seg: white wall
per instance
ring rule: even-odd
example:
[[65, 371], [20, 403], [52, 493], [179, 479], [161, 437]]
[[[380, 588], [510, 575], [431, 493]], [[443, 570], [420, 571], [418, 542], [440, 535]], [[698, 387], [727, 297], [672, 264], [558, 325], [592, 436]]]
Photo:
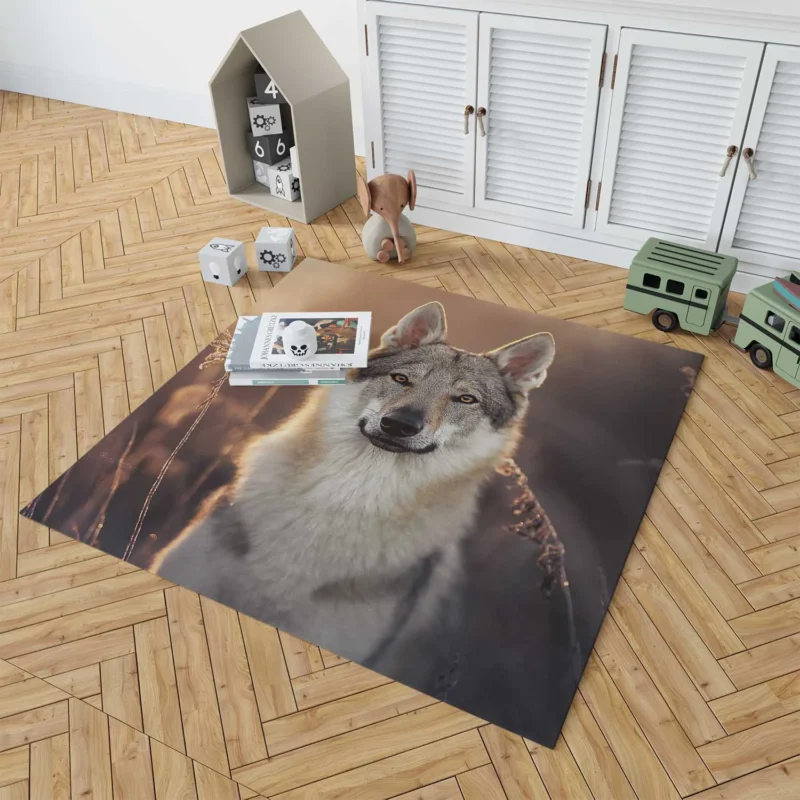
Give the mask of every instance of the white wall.
[[[358, 36], [356, 0], [136, 0], [0, 0], [0, 88], [209, 127], [214, 123], [206, 84], [239, 31], [300, 8], [350, 77], [356, 148], [363, 155], [364, 143], [360, 90], [360, 41]], [[302, 69], [302, 54], [298, 54], [298, 69]]]

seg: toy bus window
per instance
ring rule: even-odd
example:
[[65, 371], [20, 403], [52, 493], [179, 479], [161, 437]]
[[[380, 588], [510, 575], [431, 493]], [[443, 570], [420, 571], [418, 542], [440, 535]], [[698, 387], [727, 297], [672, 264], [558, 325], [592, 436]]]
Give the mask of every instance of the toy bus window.
[[697, 289], [695, 293], [696, 298], [702, 300], [708, 299], [708, 291], [704, 289]]
[[666, 291], [671, 294], [682, 295], [685, 290], [685, 283], [671, 279], [667, 281], [666, 287]]
[[766, 320], [766, 324], [776, 330], [777, 332], [782, 333], [785, 327], [786, 323], [784, 319], [773, 312], [769, 311], [767, 315]]
[[655, 274], [645, 273], [643, 277], [643, 286], [649, 288], [657, 289], [660, 288], [661, 282], [661, 278]]
[[800, 328], [796, 327], [797, 326], [792, 326], [789, 336], [789, 340], [795, 344], [800, 345]]

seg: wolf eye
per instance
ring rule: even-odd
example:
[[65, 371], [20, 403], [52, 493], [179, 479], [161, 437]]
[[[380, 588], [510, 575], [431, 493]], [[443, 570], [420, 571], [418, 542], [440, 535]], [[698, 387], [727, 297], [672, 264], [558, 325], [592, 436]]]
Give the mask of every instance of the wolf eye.
[[464, 404], [474, 404], [478, 402], [478, 400], [475, 396], [468, 394], [463, 394], [454, 399], [458, 402]]
[[406, 375], [399, 373], [391, 373], [390, 376], [394, 381], [402, 385], [406, 385], [409, 383], [409, 379]]

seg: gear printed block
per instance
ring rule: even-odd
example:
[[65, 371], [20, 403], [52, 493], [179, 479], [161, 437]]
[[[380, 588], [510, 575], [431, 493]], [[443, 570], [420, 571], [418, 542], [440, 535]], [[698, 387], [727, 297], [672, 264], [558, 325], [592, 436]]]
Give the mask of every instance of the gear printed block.
[[268, 167], [268, 173], [271, 193], [275, 196], [284, 198], [291, 201], [298, 199], [300, 195], [299, 179], [292, 174], [291, 161], [289, 158]]
[[216, 237], [200, 250], [198, 254], [203, 278], [206, 282], [223, 284], [229, 286], [234, 285], [247, 272], [244, 243], [234, 240]]
[[258, 137], [269, 134], [281, 134], [292, 129], [291, 122], [291, 111], [288, 104], [262, 104], [257, 97], [252, 97], [247, 100], [251, 131], [254, 137]]
[[250, 152], [252, 159], [270, 165], [274, 164], [289, 157], [290, 151], [294, 143], [293, 130], [289, 128], [282, 133], [260, 136], [247, 135]]
[[294, 229], [288, 228], [263, 227], [256, 238], [255, 246], [258, 269], [263, 271], [276, 272], [289, 272], [294, 265], [296, 258], [296, 247]]
[[254, 75], [256, 93], [259, 101], [263, 103], [287, 103], [286, 99], [277, 86], [274, 80], [266, 73], [262, 72]]

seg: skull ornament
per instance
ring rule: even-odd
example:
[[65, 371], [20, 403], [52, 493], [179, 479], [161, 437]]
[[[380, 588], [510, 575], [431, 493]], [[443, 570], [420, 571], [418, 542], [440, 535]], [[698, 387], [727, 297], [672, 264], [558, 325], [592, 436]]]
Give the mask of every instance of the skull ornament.
[[296, 358], [305, 358], [314, 355], [317, 351], [317, 346], [316, 331], [314, 327], [301, 320], [295, 320], [283, 328], [281, 334], [285, 353]]

